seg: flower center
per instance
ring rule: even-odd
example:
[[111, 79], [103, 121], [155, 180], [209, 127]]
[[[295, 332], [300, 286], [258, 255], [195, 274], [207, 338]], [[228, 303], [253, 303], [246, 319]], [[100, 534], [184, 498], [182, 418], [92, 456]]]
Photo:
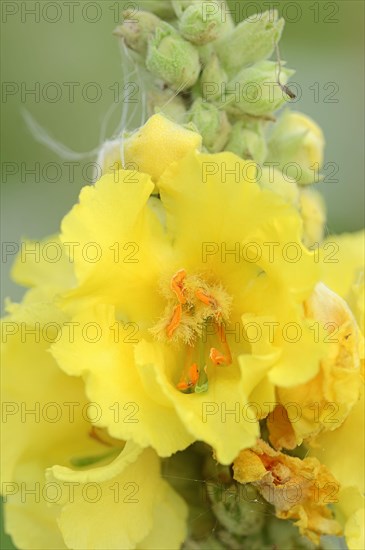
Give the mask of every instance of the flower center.
[[[232, 359], [224, 329], [224, 323], [228, 320], [231, 303], [231, 298], [220, 284], [215, 283], [200, 275], [188, 275], [185, 269], [180, 269], [172, 277], [168, 285], [163, 285], [162, 292], [168, 301], [163, 316], [151, 330], [158, 340], [176, 343], [181, 342], [187, 346], [186, 361], [181, 378], [176, 387], [181, 391], [189, 393], [206, 391], [208, 384], [206, 369], [208, 359], [215, 365], [231, 365]], [[216, 346], [209, 346], [209, 357], [207, 351], [207, 344], [208, 340]]]

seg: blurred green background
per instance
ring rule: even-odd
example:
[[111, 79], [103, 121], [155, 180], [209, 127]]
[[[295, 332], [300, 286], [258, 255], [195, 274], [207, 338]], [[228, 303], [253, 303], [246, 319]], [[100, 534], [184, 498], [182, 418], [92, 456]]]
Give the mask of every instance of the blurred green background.
[[[75, 151], [90, 151], [100, 143], [100, 129], [110, 106], [114, 104], [113, 113], [106, 127], [106, 136], [110, 135], [120, 120], [125, 103], [113, 103], [116, 85], [123, 89], [123, 72], [119, 48], [111, 32], [117, 24], [118, 13], [133, 2], [105, 0], [101, 2], [75, 1], [73, 6], [61, 0], [54, 2], [10, 2], [3, 0], [1, 4], [2, 14], [2, 121], [1, 126], [2, 148], [1, 208], [2, 238], [4, 242], [18, 242], [22, 237], [39, 238], [57, 231], [62, 217], [76, 200], [80, 189], [91, 178], [90, 158], [73, 161], [74, 177], [69, 177], [70, 167], [53, 152], [34, 140], [24, 121], [23, 114], [24, 108], [56, 139]], [[364, 4], [361, 0], [323, 1], [306, 0], [283, 2], [233, 0], [229, 3], [236, 12], [235, 21], [255, 12], [257, 7], [263, 11], [276, 4], [287, 21], [280, 47], [282, 58], [297, 71], [292, 80], [300, 85], [303, 95], [292, 107], [311, 116], [322, 126], [326, 137], [326, 161], [338, 165], [337, 182], [326, 182], [319, 185], [328, 205], [328, 232], [353, 231], [364, 227], [364, 166], [363, 161], [364, 139], [364, 27]], [[18, 299], [23, 291], [9, 280], [10, 258], [2, 263], [2, 295]], [[141, 111], [139, 104], [129, 104], [127, 108], [137, 110], [129, 122], [139, 124]], [[13, 548], [5, 536], [1, 544], [2, 549]], [[34, 176], [24, 174], [26, 169], [36, 169], [40, 176]], [[128, 82], [136, 81], [136, 74], [125, 77]], [[70, 91], [74, 86], [74, 101], [70, 101]], [[94, 100], [96, 90], [101, 90], [101, 97]], [[36, 89], [36, 94], [24, 94], [29, 89]], [[49, 163], [59, 164], [58, 172]], [[32, 15], [36, 3], [39, 9]], [[331, 168], [324, 172], [330, 176]]]

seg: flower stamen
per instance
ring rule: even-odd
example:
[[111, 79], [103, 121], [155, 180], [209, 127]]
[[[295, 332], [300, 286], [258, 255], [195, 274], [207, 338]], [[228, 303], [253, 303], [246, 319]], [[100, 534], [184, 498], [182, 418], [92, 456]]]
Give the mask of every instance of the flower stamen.
[[197, 289], [195, 292], [196, 297], [202, 302], [207, 305], [212, 307], [217, 310], [218, 305], [216, 300], [210, 295], [205, 293], [202, 289]]
[[186, 298], [184, 295], [184, 291], [183, 282], [187, 275], [185, 270], [184, 269], [180, 269], [172, 278], [171, 283], [171, 288], [176, 295], [177, 298], [180, 304], [185, 304], [186, 302]]
[[228, 365], [229, 364], [229, 360], [223, 353], [216, 349], [217, 348], [211, 347], [209, 356], [212, 362], [216, 365], [220, 365], [224, 364]]
[[181, 302], [174, 307], [174, 308], [172, 317], [167, 327], [166, 328], [166, 333], [168, 338], [171, 338], [178, 327], [180, 323], [182, 316], [182, 309]]
[[195, 387], [199, 379], [200, 372], [198, 367], [196, 363], [193, 363], [189, 368], [187, 376], [182, 376], [180, 380], [176, 386], [177, 389], [181, 391], [185, 391], [194, 387]]

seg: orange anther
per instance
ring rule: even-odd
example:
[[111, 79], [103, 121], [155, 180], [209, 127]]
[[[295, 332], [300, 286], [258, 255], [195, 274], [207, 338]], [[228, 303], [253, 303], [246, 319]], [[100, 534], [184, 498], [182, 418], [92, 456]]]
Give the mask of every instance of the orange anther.
[[187, 379], [183, 376], [176, 386], [176, 388], [183, 391], [193, 387], [195, 386], [199, 379], [199, 371], [198, 367], [196, 363], [193, 363], [189, 368]]
[[189, 387], [188, 383], [184, 380], [181, 380], [176, 386], [177, 389], [183, 391], [188, 389]]
[[215, 299], [211, 296], [206, 294], [205, 293], [202, 289], [198, 289], [195, 293], [196, 297], [202, 302], [207, 305], [217, 308], [217, 303]]
[[215, 365], [219, 365], [223, 364], [227, 365], [231, 362], [229, 357], [226, 356], [221, 352], [215, 348], [211, 348], [210, 351], [210, 358]]
[[189, 371], [189, 382], [192, 381], [190, 382], [194, 385], [198, 382], [199, 376], [199, 371], [198, 367], [196, 363], [194, 363], [190, 366]]
[[179, 325], [181, 320], [182, 314], [182, 308], [181, 304], [177, 304], [179, 305], [176, 305], [173, 311], [173, 314], [170, 322], [166, 329], [166, 333], [169, 339], [170, 338], [171, 338], [173, 334]]
[[171, 288], [175, 293], [180, 304], [184, 304], [186, 303], [186, 299], [183, 293], [184, 291], [183, 286], [183, 282], [187, 275], [185, 270], [184, 269], [180, 269], [172, 278], [171, 283]]

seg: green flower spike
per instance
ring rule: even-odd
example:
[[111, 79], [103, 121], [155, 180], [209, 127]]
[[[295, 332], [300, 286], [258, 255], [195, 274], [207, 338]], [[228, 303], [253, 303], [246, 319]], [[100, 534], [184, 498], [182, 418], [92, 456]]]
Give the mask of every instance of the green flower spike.
[[244, 69], [233, 78], [229, 83], [226, 90], [225, 101], [227, 110], [232, 114], [246, 114], [254, 116], [263, 117], [269, 116], [283, 105], [290, 98], [282, 88], [285, 84], [294, 71], [282, 67], [280, 76], [281, 86], [278, 82], [277, 75], [277, 63], [270, 61], [261, 61], [250, 67]]
[[116, 28], [113, 34], [122, 39], [129, 48], [143, 55], [145, 55], [147, 51], [148, 39], [154, 32], [157, 27], [161, 22], [159, 18], [153, 14], [146, 11], [139, 11], [135, 12], [132, 10], [127, 10], [123, 12], [123, 23]]
[[222, 150], [229, 137], [231, 126], [228, 120], [226, 112], [223, 110], [219, 110], [216, 106], [211, 103], [205, 102], [200, 98], [194, 102], [190, 111], [190, 115], [189, 119], [195, 126], [203, 138], [203, 144], [209, 152], [218, 152]]
[[186, 107], [182, 96], [178, 95], [169, 88], [161, 89], [157, 87], [153, 87], [147, 91], [147, 103], [148, 117], [150, 117], [154, 114], [161, 113], [175, 122], [183, 124], [186, 120]]
[[221, 97], [228, 81], [227, 75], [222, 66], [216, 54], [212, 53], [203, 70], [201, 75], [200, 82], [201, 96], [210, 101]]
[[184, 11], [182, 13], [179, 22], [179, 30], [184, 38], [197, 45], [204, 45], [217, 39], [225, 31], [221, 9], [218, 5], [216, 10], [208, 11], [206, 3], [198, 1], [191, 5]]
[[274, 50], [276, 45], [280, 39], [284, 25], [284, 19], [278, 19], [278, 15], [276, 10], [271, 10], [260, 14], [252, 15], [236, 26], [233, 32], [217, 43], [217, 52], [224, 67], [231, 76], [235, 74], [244, 67], [270, 57]]
[[162, 23], [156, 30], [155, 34], [149, 42], [146, 63], [147, 69], [174, 89], [181, 91], [189, 88], [193, 86], [197, 80], [201, 69], [198, 53], [194, 46], [180, 36], [176, 30], [167, 23]]
[[239, 121], [233, 126], [229, 140], [225, 148], [226, 151], [230, 151], [247, 160], [251, 159], [260, 164], [264, 162], [267, 153], [267, 149], [265, 137], [263, 129], [263, 122], [251, 119], [251, 121]]
[[165, 20], [170, 20], [175, 18], [175, 12], [173, 8], [171, 0], [138, 0], [137, 4], [139, 10], [147, 10], [152, 13]]

